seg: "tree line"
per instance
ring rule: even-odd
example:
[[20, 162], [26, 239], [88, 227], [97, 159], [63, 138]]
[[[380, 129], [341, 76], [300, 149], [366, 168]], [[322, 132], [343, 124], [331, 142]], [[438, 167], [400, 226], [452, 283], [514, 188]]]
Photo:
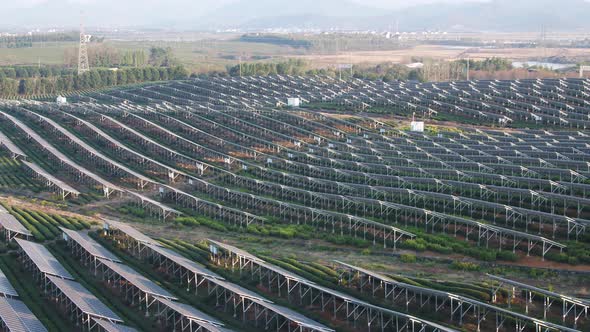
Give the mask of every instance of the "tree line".
[[121, 85], [155, 81], [159, 81], [179, 79], [186, 79], [188, 74], [185, 68], [181, 66], [169, 67], [154, 67], [153, 66], [140, 68], [124, 68], [115, 70], [105, 69], [95, 69], [80, 75], [73, 73], [63, 75], [49, 76], [31, 76], [18, 78], [0, 77], [0, 97], [6, 97], [18, 95], [24, 96], [31, 95], [57, 94], [86, 89], [96, 89]]
[[227, 67], [227, 73], [230, 76], [264, 76], [280, 74], [281, 75], [303, 75], [308, 67], [307, 62], [299, 59], [288, 59], [290, 60], [279, 62], [263, 62], [245, 63]]
[[[135, 50], [120, 50], [108, 45], [100, 44], [96, 44], [88, 47], [88, 54], [90, 67], [100, 67], [104, 68], [123, 67], [142, 67], [146, 66], [165, 67], [176, 66], [180, 64], [173, 55], [171, 48], [152, 47], [147, 51], [143, 49]], [[64, 62], [67, 67], [76, 67], [78, 59], [78, 47], [65, 49], [64, 56]]]
[[513, 69], [512, 62], [507, 59], [495, 57], [491, 57], [493, 58], [489, 58], [482, 60], [478, 61], [470, 59], [471, 60], [459, 60], [459, 64], [460, 63], [465, 66], [469, 63], [470, 70], [479, 71], [487, 71], [491, 72], [509, 70]]
[[421, 58], [411, 58], [412, 62], [422, 62], [422, 68], [411, 68], [402, 64], [387, 63], [375, 64], [362, 64], [354, 65], [352, 69], [339, 69], [334, 67], [318, 69], [311, 66], [306, 61], [299, 59], [292, 59], [280, 62], [262, 62], [244, 63], [227, 67], [226, 73], [215, 72], [209, 74], [216, 76], [262, 76], [279, 74], [280, 75], [323, 75], [347, 79], [351, 77], [362, 79], [388, 81], [403, 80], [418, 81], [422, 82], [431, 81], [465, 80], [467, 76], [467, 61], [469, 61], [469, 70], [471, 74], [500, 72], [514, 69], [510, 60], [495, 57], [482, 60], [437, 61]]
[[75, 69], [70, 68], [66, 68], [59, 66], [45, 66], [41, 67], [37, 66], [7, 66], [5, 67], [0, 67], [0, 78], [6, 78], [15, 79], [37, 77], [50, 77], [64, 75], [70, 75], [74, 73]]
[[[22, 48], [33, 47], [33, 43], [42, 42], [70, 42], [79, 41], [79, 32], [75, 31], [70, 32], [48, 33], [36, 33], [13, 35], [0, 36], [0, 48]], [[100, 42], [104, 40], [104, 37], [100, 37], [92, 36], [90, 42]]]
[[0, 67], [0, 97], [53, 94], [58, 94], [87, 89], [97, 89], [114, 86], [146, 82], [184, 79], [188, 77], [187, 71], [174, 57], [170, 48], [151, 47], [147, 52], [142, 49], [123, 52], [103, 45], [99, 45], [88, 49], [90, 63], [92, 70], [81, 75], [77, 75], [77, 49], [66, 53], [66, 66], [14, 66]]
[[351, 78], [351, 72], [354, 78], [365, 79], [389, 81], [398, 80], [422, 80], [423, 78], [420, 70], [411, 69], [403, 65], [389, 63], [374, 65], [355, 65], [352, 71], [349, 69], [340, 69], [332, 67], [326, 68], [312, 68], [309, 63], [300, 59], [290, 59], [286, 61], [269, 63], [268, 62], [245, 63], [227, 67], [227, 73], [222, 73], [216, 72], [211, 74], [215, 76], [253, 76], [282, 75], [321, 75], [346, 79]]

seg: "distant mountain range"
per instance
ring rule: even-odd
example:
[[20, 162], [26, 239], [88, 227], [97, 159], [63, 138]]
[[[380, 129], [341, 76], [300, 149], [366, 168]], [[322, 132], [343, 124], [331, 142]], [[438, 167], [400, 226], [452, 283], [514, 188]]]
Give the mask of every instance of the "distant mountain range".
[[344, 29], [386, 29], [397, 25], [401, 31], [431, 30], [435, 29], [446, 30], [477, 31], [539, 31], [542, 25], [553, 31], [584, 29], [590, 28], [590, 3], [583, 0], [496, 0], [485, 2], [454, 4], [432, 4], [415, 6], [395, 11], [388, 11], [357, 5], [356, 3], [334, 0], [319, 1], [305, 0], [296, 1], [284, 0], [263, 0], [265, 7], [253, 6], [252, 0], [243, 0], [237, 3], [220, 8], [207, 20], [208, 24], [215, 24], [222, 26], [257, 29], [283, 27], [315, 27], [321, 29], [327, 29], [336, 27]]
[[[245, 29], [285, 28], [350, 29], [384, 29], [398, 25], [401, 31], [433, 30], [462, 31], [539, 31], [543, 25], [550, 31], [590, 29], [590, 2], [583, 0], [493, 0], [486, 2], [474, 2], [419, 5], [398, 10], [387, 10], [371, 7], [347, 0], [142, 0], [102, 0], [88, 2], [84, 7], [89, 25], [154, 28], [166, 28], [207, 30], [236, 28]], [[76, 27], [79, 18], [80, 5], [75, 5], [68, 0], [49, 0], [26, 9], [4, 8], [2, 26], [63, 26]], [[204, 8], [213, 8], [208, 11]]]

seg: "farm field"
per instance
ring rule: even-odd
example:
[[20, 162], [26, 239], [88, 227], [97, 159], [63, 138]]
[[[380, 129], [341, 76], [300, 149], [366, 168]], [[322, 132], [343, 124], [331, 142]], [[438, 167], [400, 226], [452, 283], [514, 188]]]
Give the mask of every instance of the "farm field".
[[343, 52], [339, 54], [317, 54], [303, 55], [299, 57], [307, 60], [318, 67], [332, 66], [339, 63], [368, 64], [384, 63], [388, 62], [393, 63], [411, 63], [412, 57], [417, 58], [427, 58], [443, 60], [455, 60], [460, 58], [464, 59], [483, 60], [496, 57], [509, 59], [515, 61], [537, 58], [558, 57], [562, 56], [576, 58], [585, 58], [590, 56], [590, 50], [585, 49], [519, 48], [489, 48], [467, 47], [451, 47], [435, 45], [419, 45], [398, 50], [382, 51], [361, 51]]
[[[462, 47], [411, 43], [399, 46], [392, 45], [390, 50], [369, 49], [357, 50], [344, 50], [294, 47], [267, 43], [244, 42], [237, 39], [238, 35], [228, 38], [216, 37], [189, 41], [181, 40], [176, 41], [164, 40], [139, 41], [135, 40], [110, 40], [91, 46], [115, 50], [121, 52], [143, 50], [148, 53], [150, 47], [170, 48], [176, 60], [187, 68], [190, 72], [201, 73], [224, 70], [226, 66], [235, 66], [241, 57], [243, 61], [254, 62], [281, 61], [293, 58], [306, 60], [312, 68], [323, 68], [334, 67], [338, 64], [373, 65], [386, 63], [405, 64], [415, 62], [411, 59], [427, 59], [449, 61], [460, 59], [483, 60], [494, 58], [501, 58], [513, 61], [527, 61], [532, 59], [563, 58], [575, 63], [587, 61], [590, 57], [590, 50], [585, 48], [498, 48]], [[35, 43], [32, 48], [0, 48], [0, 66], [21, 65], [71, 65], [66, 62], [66, 54], [74, 54], [77, 44], [69, 42], [47, 42], [43, 43]]]
[[64, 65], [64, 53], [66, 49], [77, 47], [77, 43], [67, 42], [46, 42], [44, 43], [35, 43], [32, 48], [0, 48], [0, 66], [21, 65], [36, 65], [40, 63], [44, 65]]
[[[588, 110], [583, 99], [590, 85], [585, 78], [505, 81], [470, 81], [411, 84], [278, 75], [265, 77], [189, 79], [90, 93], [62, 106], [48, 101], [0, 101], [0, 174], [16, 174], [7, 187], [23, 182], [19, 198], [5, 188], [0, 228], [5, 233], [0, 265], [24, 302], [49, 331], [75, 329], [76, 324], [103, 324], [97, 312], [86, 312], [78, 318], [71, 316], [73, 291], [95, 299], [113, 325], [144, 331], [167, 331], [189, 321], [205, 330], [258, 331], [264, 325], [284, 332], [295, 326], [303, 331], [341, 331], [402, 330], [397, 324], [414, 322], [416, 331], [585, 331], [590, 323], [583, 313], [589, 306], [590, 238], [586, 228], [590, 223]], [[424, 131], [410, 131], [410, 113], [427, 123]], [[304, 107], [287, 107], [285, 96], [298, 96]], [[56, 263], [47, 271], [34, 252]], [[38, 179], [17, 176], [28, 166]], [[54, 300], [62, 305], [43, 310], [43, 304]]]

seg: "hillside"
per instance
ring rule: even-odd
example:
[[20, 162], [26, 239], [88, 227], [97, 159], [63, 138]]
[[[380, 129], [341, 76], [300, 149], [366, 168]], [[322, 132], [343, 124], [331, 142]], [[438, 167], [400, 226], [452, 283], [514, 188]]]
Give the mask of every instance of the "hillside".
[[494, 0], [489, 2], [454, 4], [436, 4], [420, 5], [389, 12], [359, 5], [349, 2], [331, 1], [313, 2], [311, 0], [299, 1], [294, 4], [285, 0], [274, 1], [260, 0], [256, 6], [250, 1], [243, 1], [225, 6], [217, 10], [204, 21], [220, 27], [238, 27], [248, 29], [257, 29], [283, 27], [302, 27], [324, 29], [334, 28], [355, 29], [386, 29], [397, 21], [401, 31], [431, 29], [480, 31], [490, 30], [495, 31], [538, 31], [542, 25], [553, 31], [582, 29], [590, 27], [590, 24], [586, 18], [590, 13], [590, 3], [582, 0], [566, 0], [557, 2], [549, 0], [525, 0], [516, 2], [507, 0]]

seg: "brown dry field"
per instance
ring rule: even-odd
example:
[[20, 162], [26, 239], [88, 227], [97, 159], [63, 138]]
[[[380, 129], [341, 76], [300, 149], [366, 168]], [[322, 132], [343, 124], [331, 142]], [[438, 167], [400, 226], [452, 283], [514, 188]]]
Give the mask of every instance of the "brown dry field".
[[317, 67], [326, 67], [341, 63], [364, 64], [389, 62], [394, 63], [410, 63], [412, 57], [420, 57], [444, 60], [455, 60], [461, 58], [467, 58], [475, 60], [481, 60], [493, 57], [500, 57], [518, 61], [519, 60], [527, 60], [537, 57], [547, 57], [590, 58], [590, 49], [558, 48], [464, 48], [429, 45], [422, 45], [405, 49], [386, 51], [357, 51], [337, 54], [321, 55], [302, 55], [293, 57], [305, 59], [309, 61]]

